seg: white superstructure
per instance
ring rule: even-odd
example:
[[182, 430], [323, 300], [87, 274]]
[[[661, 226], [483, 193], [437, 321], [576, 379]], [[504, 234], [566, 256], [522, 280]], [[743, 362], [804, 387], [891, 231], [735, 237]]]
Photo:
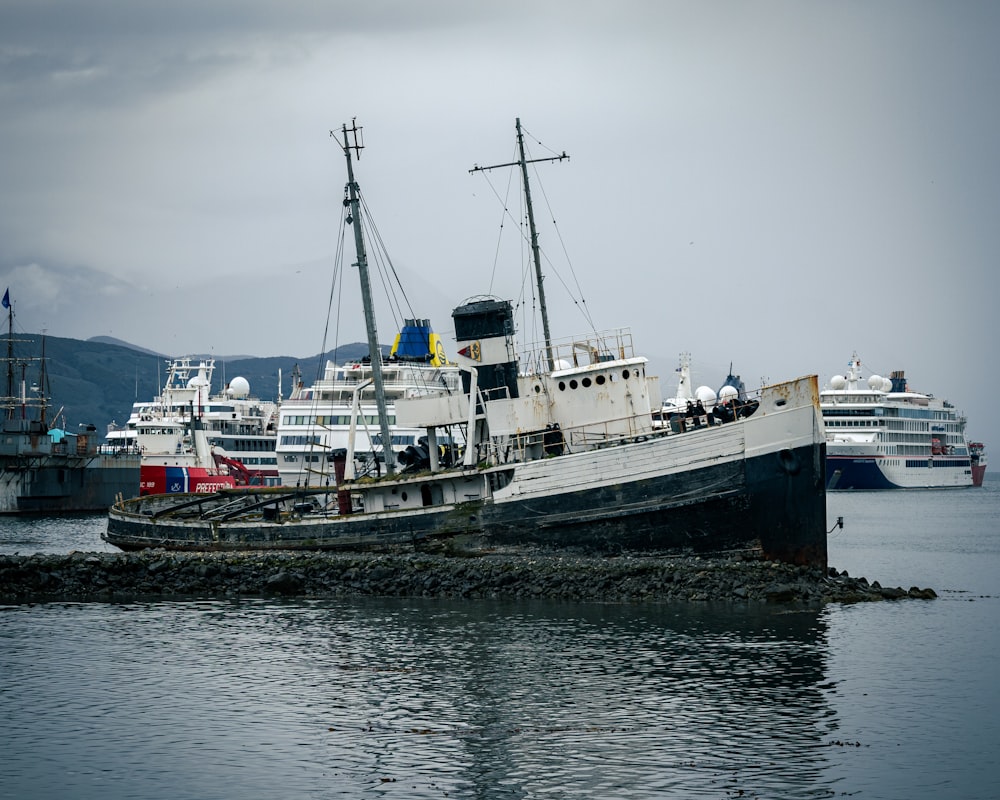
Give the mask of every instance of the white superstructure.
[[264, 483], [277, 483], [277, 457], [275, 453], [278, 402], [259, 399], [251, 395], [249, 382], [243, 377], [234, 377], [221, 393], [212, 394], [211, 389], [216, 360], [184, 357], [168, 361], [167, 375], [164, 388], [153, 400], [136, 402], [126, 425], [122, 427], [109, 426], [107, 441], [112, 444], [137, 445], [143, 454], [144, 464], [154, 461], [160, 466], [187, 466], [196, 450], [197, 440], [191, 435], [192, 419], [200, 420], [207, 444], [213, 454], [241, 463], [249, 472], [259, 474]]
[[[371, 363], [366, 359], [338, 365], [327, 360], [322, 377], [308, 387], [296, 380], [289, 398], [283, 402], [279, 416], [277, 446], [278, 471], [283, 486], [324, 486], [336, 483], [335, 456], [351, 449], [354, 454], [352, 466], [358, 474], [382, 472], [384, 459], [375, 403]], [[393, 449], [396, 456], [411, 448], [418, 449], [425, 431], [421, 427], [396, 425], [394, 402], [402, 397], [417, 397], [442, 390], [456, 394], [461, 390], [458, 369], [453, 366], [436, 366], [430, 363], [406, 361], [390, 357], [381, 364]]]
[[860, 359], [855, 352], [846, 375], [835, 375], [820, 396], [827, 441], [827, 488], [833, 490], [853, 489], [936, 488], [973, 486], [969, 447], [965, 435], [966, 419], [948, 401], [908, 389], [903, 371], [893, 372], [889, 378], [873, 374], [863, 380]]

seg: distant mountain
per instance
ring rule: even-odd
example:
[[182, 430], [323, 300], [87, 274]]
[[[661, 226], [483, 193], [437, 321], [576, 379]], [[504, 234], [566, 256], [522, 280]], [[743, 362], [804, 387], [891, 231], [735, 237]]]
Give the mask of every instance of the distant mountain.
[[[92, 423], [102, 436], [112, 421], [122, 425], [128, 418], [134, 402], [152, 400], [159, 392], [166, 374], [167, 357], [108, 337], [96, 337], [86, 341], [48, 336], [45, 340], [46, 371], [50, 404], [48, 418], [51, 423], [57, 413], [61, 413], [69, 430]], [[252, 394], [263, 400], [275, 400], [279, 395], [279, 374], [281, 397], [287, 397], [290, 392], [292, 371], [297, 364], [306, 385], [312, 383], [327, 360], [339, 362], [361, 358], [368, 354], [368, 344], [352, 343], [326, 353], [303, 358], [285, 356], [265, 358], [247, 357], [226, 358], [215, 356], [216, 366], [211, 389], [213, 394], [222, 391], [227, 383], [237, 376], [243, 376], [250, 384]], [[36, 359], [41, 355], [42, 337], [38, 334], [18, 335], [17, 356]], [[35, 374], [24, 374], [24, 380], [29, 387], [39, 381], [37, 362], [28, 362]], [[382, 346], [386, 355], [390, 348]]]
[[[153, 355], [166, 359], [166, 356], [153, 351], [113, 337], [105, 336], [96, 336], [85, 341], [90, 342], [108, 344], [132, 349], [146, 354]], [[220, 356], [215, 354], [205, 353], [185, 353], [184, 355], [193, 358], [215, 358], [217, 361], [222, 360], [228, 361], [237, 360], [250, 360], [255, 358], [255, 356], [246, 354]]]
[[105, 336], [97, 336], [86, 340], [87, 342], [101, 344], [107, 344], [131, 349], [154, 356], [165, 357], [156, 352], [124, 341], [113, 337]]

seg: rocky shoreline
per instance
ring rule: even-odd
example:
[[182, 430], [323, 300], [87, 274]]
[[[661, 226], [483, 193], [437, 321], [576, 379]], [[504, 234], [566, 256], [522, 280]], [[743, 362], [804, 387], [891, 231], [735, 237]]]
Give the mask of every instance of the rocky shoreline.
[[626, 602], [661, 601], [714, 601], [813, 604], [936, 598], [933, 589], [887, 587], [834, 570], [801, 567], [744, 556], [722, 557], [627, 555], [603, 558], [542, 552], [495, 552], [466, 556], [414, 553], [186, 553], [151, 550], [134, 553], [89, 553], [17, 555], [0, 555], [0, 602], [7, 604], [31, 602], [121, 601], [131, 599], [184, 599], [282, 596], [312, 598], [360, 596], [404, 596], [466, 598], [537, 598]]

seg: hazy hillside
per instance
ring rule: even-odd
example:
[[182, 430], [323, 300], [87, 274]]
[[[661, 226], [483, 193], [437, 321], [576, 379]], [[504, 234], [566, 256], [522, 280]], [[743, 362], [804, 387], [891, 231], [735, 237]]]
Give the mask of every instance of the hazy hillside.
[[[94, 424], [102, 435], [111, 421], [121, 424], [128, 419], [133, 403], [139, 400], [150, 400], [157, 394], [166, 374], [167, 358], [116, 340], [105, 340], [101, 337], [87, 341], [49, 336], [44, 340], [51, 405], [49, 420], [62, 409], [67, 427], [74, 430], [80, 425]], [[319, 366], [329, 358], [338, 362], [362, 357], [368, 353], [367, 344], [351, 343], [322, 357], [318, 355], [302, 358], [289, 357], [217, 359], [212, 388], [213, 395], [234, 377], [241, 376], [249, 381], [252, 394], [260, 398], [274, 400], [278, 395], [280, 370], [283, 396], [288, 396], [293, 368], [297, 364], [307, 385], [315, 379]], [[41, 336], [37, 334], [19, 334], [16, 356], [38, 358], [41, 354]], [[39, 381], [38, 362], [29, 362], [24, 378], [29, 387]]]
[[[96, 336], [86, 340], [87, 342], [113, 345], [120, 346], [136, 350], [140, 352], [161, 358], [166, 359], [166, 356], [156, 352], [113, 337], [105, 336]], [[217, 361], [224, 360], [228, 361], [239, 360], [253, 360], [255, 356], [247, 354], [221, 356], [217, 355], [197, 353], [183, 354], [192, 358], [201, 357], [214, 357]]]
[[105, 336], [92, 337], [86, 341], [90, 343], [104, 344], [125, 347], [150, 355], [160, 357], [160, 354], [154, 351], [143, 348], [113, 337]]

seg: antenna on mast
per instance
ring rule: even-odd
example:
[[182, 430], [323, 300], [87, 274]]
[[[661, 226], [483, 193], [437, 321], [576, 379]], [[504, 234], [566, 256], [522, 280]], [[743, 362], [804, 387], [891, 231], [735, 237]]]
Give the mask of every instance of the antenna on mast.
[[[362, 131], [364, 126], [356, 126], [356, 117], [353, 117], [350, 130], [344, 123], [342, 130], [344, 141], [342, 144], [338, 138], [334, 130], [329, 130], [329, 135], [337, 141], [338, 145], [345, 151], [354, 150], [356, 159], [360, 160], [360, 152], [364, 147]], [[349, 140], [353, 139], [353, 143]]]

